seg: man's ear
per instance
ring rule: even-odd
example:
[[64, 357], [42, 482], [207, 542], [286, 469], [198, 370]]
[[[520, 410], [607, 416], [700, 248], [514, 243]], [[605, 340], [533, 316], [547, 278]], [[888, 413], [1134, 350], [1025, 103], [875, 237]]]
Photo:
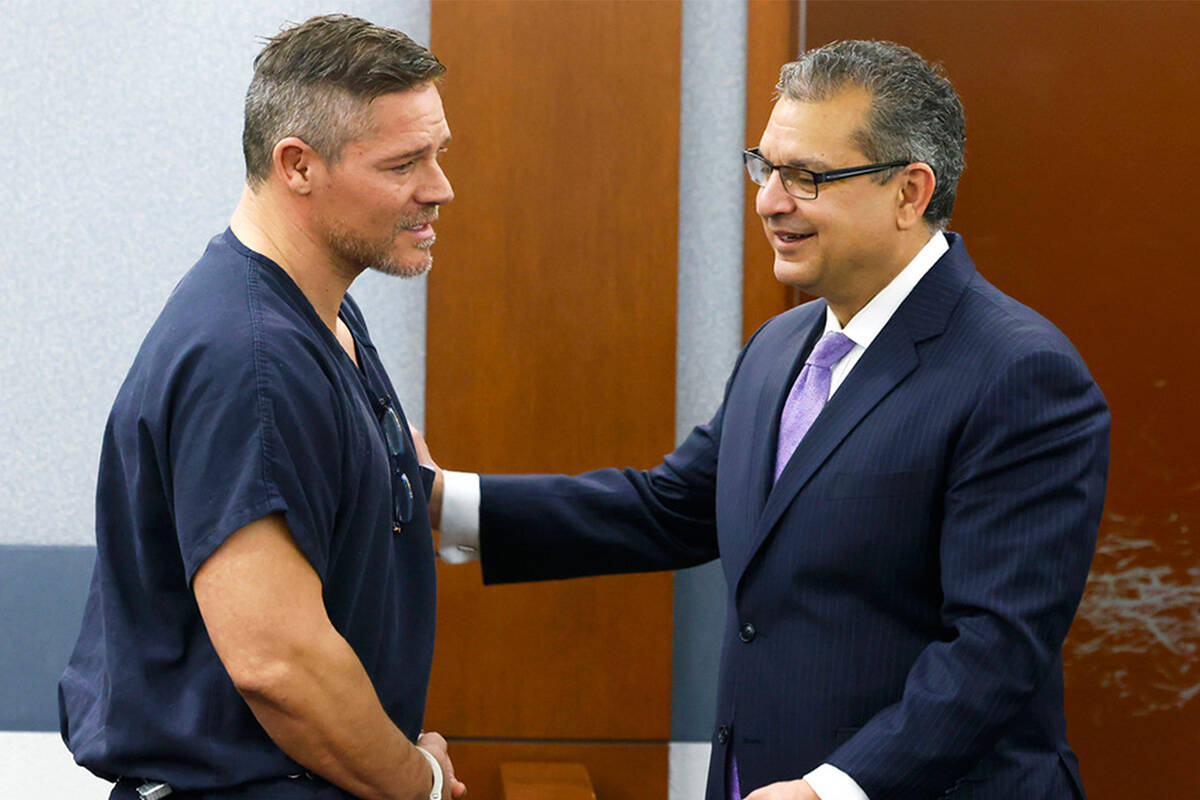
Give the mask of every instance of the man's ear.
[[297, 137], [286, 137], [275, 144], [272, 153], [272, 164], [274, 172], [284, 186], [294, 193], [301, 195], [309, 195], [313, 191], [316, 177], [324, 166], [324, 162], [312, 147]]
[[907, 230], [920, 223], [931, 200], [936, 184], [936, 178], [931, 168], [923, 162], [914, 162], [903, 169], [900, 179], [897, 200], [897, 227], [901, 230]]

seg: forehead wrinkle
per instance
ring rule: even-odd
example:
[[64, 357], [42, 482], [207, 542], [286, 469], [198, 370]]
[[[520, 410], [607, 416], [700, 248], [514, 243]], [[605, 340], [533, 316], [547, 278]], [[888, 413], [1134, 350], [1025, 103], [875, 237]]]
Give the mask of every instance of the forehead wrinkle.
[[820, 159], [806, 159], [803, 158], [790, 160], [781, 166], [787, 166], [801, 168], [816, 172], [825, 171], [829, 169], [829, 164]]
[[401, 152], [381, 157], [380, 161], [387, 161], [418, 157], [434, 150], [439, 150], [447, 146], [451, 139], [449, 127], [444, 119], [430, 128], [422, 128], [418, 124], [400, 131], [376, 130], [375, 135], [360, 142], [364, 150], [369, 149], [374, 145], [390, 140], [398, 146], [406, 146], [394, 140], [406, 140], [413, 143]]
[[802, 157], [792, 158], [782, 161], [778, 161], [770, 154], [760, 144], [758, 148], [761, 155], [772, 163], [778, 166], [802, 168], [817, 172], [828, 170], [831, 166], [826, 162], [819, 158], [811, 158]]
[[[451, 135], [447, 130], [444, 136], [439, 139], [434, 136], [429, 136], [431, 140], [422, 145], [397, 154], [389, 155], [380, 158], [379, 163], [399, 162], [424, 156], [433, 151], [444, 149], [448, 146], [451, 140]], [[425, 137], [425, 133], [421, 133], [421, 137]]]
[[[776, 158], [778, 154], [771, 140], [775, 140], [782, 146], [778, 149], [786, 151], [791, 143], [791, 137], [784, 132], [792, 129], [768, 122], [768, 127], [760, 141], [758, 148], [759, 152], [770, 162], [779, 166], [802, 168], [814, 171], [822, 171], [829, 168], [829, 163], [815, 156], [801, 156], [785, 157], [783, 161]], [[771, 127], [777, 128], [773, 137]]]
[[386, 162], [407, 160], [419, 157], [427, 153], [433, 148], [433, 144], [428, 144], [415, 149], [408, 150], [404, 152], [392, 155], [387, 155], [380, 159], [381, 162]]

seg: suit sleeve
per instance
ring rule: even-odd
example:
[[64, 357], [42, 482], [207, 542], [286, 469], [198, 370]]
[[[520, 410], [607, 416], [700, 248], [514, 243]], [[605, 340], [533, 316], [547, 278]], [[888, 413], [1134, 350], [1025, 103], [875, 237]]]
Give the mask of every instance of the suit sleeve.
[[685, 441], [652, 470], [604, 469], [577, 475], [481, 475], [480, 536], [484, 583], [497, 583], [675, 569], [699, 564], [716, 558], [715, 495], [716, 460], [722, 411], [718, 410], [712, 421], [694, 429]]
[[900, 701], [882, 710], [829, 758], [829, 762], [854, 777], [871, 798], [923, 798], [940, 793], [988, 753], [1059, 664], [1061, 647], [1084, 590], [1102, 508], [1108, 460], [1109, 414], [1103, 397], [1076, 354], [1044, 349], [1015, 360], [996, 378], [966, 421], [949, 463], [940, 546], [943, 623], [950, 636], [927, 646], [910, 669]]

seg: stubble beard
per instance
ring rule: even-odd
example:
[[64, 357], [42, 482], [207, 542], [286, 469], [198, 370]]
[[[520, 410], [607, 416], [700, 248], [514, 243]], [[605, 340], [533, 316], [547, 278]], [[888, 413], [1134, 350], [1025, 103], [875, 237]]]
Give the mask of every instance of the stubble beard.
[[359, 236], [339, 227], [331, 227], [328, 236], [329, 247], [335, 258], [349, 267], [356, 273], [369, 269], [385, 274], [405, 278], [418, 277], [427, 273], [432, 267], [433, 259], [430, 250], [436, 240], [436, 235], [415, 244], [414, 249], [420, 252], [420, 259], [412, 262], [401, 262], [394, 257], [396, 238], [406, 235], [407, 229], [435, 221], [438, 215], [435, 210], [402, 218], [396, 225], [390, 237], [385, 240], [373, 240]]

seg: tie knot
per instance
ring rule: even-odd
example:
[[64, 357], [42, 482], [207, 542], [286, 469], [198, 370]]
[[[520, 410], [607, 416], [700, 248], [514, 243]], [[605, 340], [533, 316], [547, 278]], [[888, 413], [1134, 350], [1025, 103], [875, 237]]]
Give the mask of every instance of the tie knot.
[[822, 336], [815, 346], [807, 359], [806, 364], [824, 368], [828, 368], [840, 361], [855, 345], [854, 341], [841, 332], [831, 331]]

